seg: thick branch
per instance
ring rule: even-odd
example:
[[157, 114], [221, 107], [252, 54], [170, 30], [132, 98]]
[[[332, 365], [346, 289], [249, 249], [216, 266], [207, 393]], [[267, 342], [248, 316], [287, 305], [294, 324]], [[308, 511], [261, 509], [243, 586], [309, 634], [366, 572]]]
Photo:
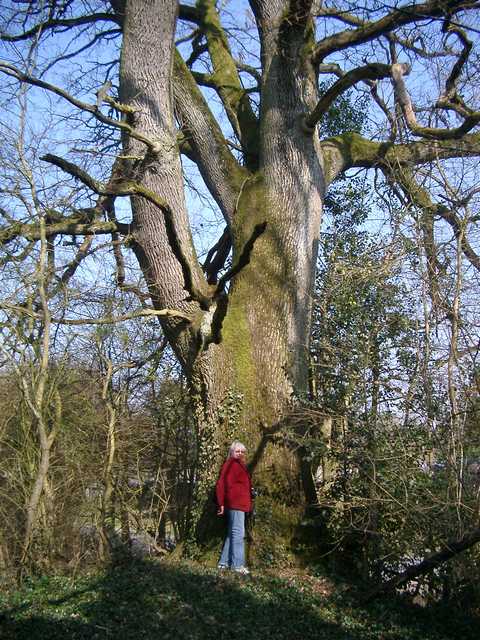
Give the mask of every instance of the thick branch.
[[335, 75], [339, 78], [344, 77], [345, 73], [343, 69], [338, 64], [334, 63], [324, 63], [326, 64], [321, 64], [317, 66], [317, 70], [319, 74], [331, 74]]
[[[106, 184], [96, 180], [77, 165], [52, 154], [47, 154], [39, 159], [50, 163], [58, 167], [70, 175], [79, 180], [97, 194], [103, 196], [125, 196], [138, 195], [145, 198], [163, 211], [170, 210], [168, 203], [156, 194], [145, 187], [141, 184], [133, 180], [120, 176], [115, 180], [111, 180]], [[112, 232], [120, 229], [118, 223], [115, 223], [115, 227], [111, 229]]]
[[346, 73], [329, 88], [319, 101], [315, 108], [305, 119], [304, 123], [307, 129], [313, 132], [315, 126], [339, 96], [360, 81], [373, 80], [390, 77], [393, 66], [379, 63], [372, 63], [365, 66], [354, 69]]
[[445, 92], [440, 101], [450, 100], [450, 101], [455, 99], [457, 84], [462, 70], [468, 59], [474, 44], [469, 40], [463, 30], [450, 24], [445, 24], [444, 32], [456, 34], [462, 44], [462, 52], [455, 63], [449, 76], [446, 82]]
[[[339, 9], [333, 8], [322, 7], [315, 12], [316, 17], [330, 17], [346, 24], [358, 27], [363, 27], [369, 24], [368, 22], [346, 11], [340, 11]], [[444, 57], [451, 54], [451, 52], [443, 51], [438, 51], [430, 52], [415, 45], [414, 39], [411, 40], [399, 37], [399, 36], [393, 33], [389, 33], [387, 37], [393, 42], [397, 43], [405, 49], [412, 51], [416, 55], [423, 58], [430, 59], [440, 57]]]
[[199, 0], [197, 4], [201, 17], [201, 25], [206, 38], [209, 53], [214, 71], [213, 76], [215, 87], [223, 103], [230, 122], [237, 136], [241, 142], [244, 152], [247, 166], [255, 170], [258, 165], [258, 122], [250, 103], [248, 93], [242, 85], [235, 61], [232, 56], [226, 35], [221, 25], [219, 16], [214, 0]]
[[[57, 235], [75, 235], [82, 236], [110, 234], [117, 231], [126, 235], [128, 233], [129, 225], [111, 221], [106, 222], [102, 221], [96, 221], [89, 223], [84, 223], [78, 222], [72, 217], [56, 223], [47, 225], [45, 230], [47, 239]], [[30, 241], [36, 241], [40, 240], [40, 228], [38, 224], [26, 224], [20, 223], [0, 228], [0, 247], [18, 238], [24, 238]]]
[[256, 80], [258, 87], [261, 82], [261, 72], [254, 67], [243, 62], [239, 60], [235, 60], [235, 63], [239, 71], [243, 71], [247, 73], [251, 76]]
[[121, 25], [119, 18], [113, 14], [105, 13], [94, 14], [67, 19], [53, 19], [42, 22], [36, 25], [27, 31], [19, 34], [8, 34], [4, 33], [0, 34], [0, 39], [9, 42], [16, 42], [37, 36], [41, 36], [56, 28], [67, 29], [74, 27], [101, 22], [112, 22]]
[[441, 140], [458, 139], [475, 127], [480, 121], [480, 112], [473, 112], [465, 118], [464, 122], [459, 127], [451, 129], [424, 127], [418, 124], [410, 98], [403, 79], [405, 71], [405, 66], [397, 63], [392, 66], [392, 77], [395, 89], [395, 97], [400, 106], [408, 127], [416, 136], [427, 138]]
[[207, 73], [203, 73], [195, 71], [191, 71], [192, 76], [195, 81], [199, 86], [206, 87], [218, 90], [218, 85], [215, 79], [214, 75]]
[[245, 179], [249, 174], [245, 168], [241, 167], [229, 149], [225, 138], [205, 99], [180, 54], [176, 51], [174, 66], [174, 91], [176, 116], [183, 130], [188, 146], [188, 155], [196, 163], [205, 182], [220, 208], [226, 220], [231, 220], [235, 210], [235, 204], [238, 193]]
[[398, 166], [411, 166], [425, 163], [437, 159], [444, 159], [462, 157], [474, 157], [480, 155], [480, 133], [474, 133], [468, 134], [457, 140], [426, 140], [405, 144], [394, 144], [390, 142], [378, 142], [367, 139], [356, 133], [349, 132], [345, 134], [324, 140], [321, 144], [326, 160], [326, 178], [328, 184], [340, 173], [349, 168], [359, 167], [368, 168]]
[[85, 238], [74, 257], [70, 262], [64, 269], [59, 281], [59, 285], [62, 286], [66, 285], [73, 276], [82, 262], [89, 254], [94, 238], [90, 235]]
[[313, 56], [313, 60], [318, 63], [332, 53], [365, 43], [388, 33], [401, 26], [430, 19], [436, 17], [450, 15], [463, 9], [472, 9], [478, 6], [478, 2], [473, 2], [454, 0], [432, 0], [421, 4], [413, 4], [394, 9], [385, 16], [376, 21], [363, 23], [355, 29], [348, 29], [331, 35], [325, 38], [316, 45]]
[[77, 165], [52, 154], [46, 154], [39, 159], [51, 163], [77, 179], [96, 193], [103, 196], [122, 195], [115, 190], [114, 192], [111, 186], [107, 186], [91, 177], [91, 176]]

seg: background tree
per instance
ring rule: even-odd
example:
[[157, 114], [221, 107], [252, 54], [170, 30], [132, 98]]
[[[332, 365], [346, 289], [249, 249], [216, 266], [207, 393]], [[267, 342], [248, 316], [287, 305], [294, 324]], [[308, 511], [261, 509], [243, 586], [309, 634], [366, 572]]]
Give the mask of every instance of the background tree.
[[[457, 238], [444, 232], [442, 242], [432, 242], [429, 249], [443, 259], [451, 253], [456, 259], [443, 262], [442, 277], [437, 279], [433, 296], [423, 235], [405, 214], [409, 210], [386, 188], [390, 198], [381, 199], [391, 218], [380, 235], [365, 227], [366, 212], [377, 207], [381, 184], [373, 195], [361, 182], [356, 189], [330, 193], [324, 229], [312, 330], [312, 392], [326, 414], [327, 429], [317, 436], [317, 454], [310, 448], [318, 468], [316, 477], [321, 517], [316, 523], [323, 525], [322, 542], [336, 559], [380, 584], [383, 577], [391, 589], [414, 581], [410, 588], [428, 597], [462, 597], [478, 603], [474, 577], [478, 560], [478, 479], [477, 452], [478, 430], [466, 427], [475, 403], [474, 371], [470, 359], [477, 351], [478, 334], [469, 316], [478, 296], [475, 277], [458, 259], [463, 254]], [[461, 332], [453, 330], [459, 318], [465, 323]], [[385, 586], [376, 588], [377, 595]]]

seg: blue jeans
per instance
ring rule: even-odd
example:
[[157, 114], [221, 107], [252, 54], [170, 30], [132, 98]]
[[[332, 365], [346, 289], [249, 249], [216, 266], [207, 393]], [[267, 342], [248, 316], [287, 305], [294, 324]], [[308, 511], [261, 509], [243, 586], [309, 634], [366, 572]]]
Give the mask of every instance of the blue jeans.
[[223, 547], [219, 563], [220, 566], [224, 566], [232, 568], [237, 568], [245, 565], [244, 537], [245, 537], [245, 513], [242, 511], [230, 509], [225, 511], [228, 521], [228, 530]]

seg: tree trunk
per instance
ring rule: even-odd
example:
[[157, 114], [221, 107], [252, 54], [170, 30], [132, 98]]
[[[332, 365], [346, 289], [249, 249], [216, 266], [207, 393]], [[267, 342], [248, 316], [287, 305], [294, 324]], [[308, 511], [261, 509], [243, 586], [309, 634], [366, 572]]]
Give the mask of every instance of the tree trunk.
[[[242, 439], [252, 453], [255, 474], [262, 484], [271, 485], [275, 477], [275, 496], [285, 496], [285, 504], [301, 504], [297, 486], [301, 476], [298, 458], [286, 447], [265, 446], [294, 403], [296, 396], [306, 395], [308, 386], [308, 340], [310, 331], [311, 301], [324, 187], [318, 136], [302, 130], [302, 115], [316, 104], [317, 92], [314, 69], [308, 69], [303, 55], [305, 25], [283, 28], [281, 15], [270, 17], [271, 28], [263, 46], [265, 74], [260, 117], [259, 170], [249, 174], [239, 170], [238, 175], [245, 175], [238, 190], [235, 205], [228, 210], [233, 264], [245, 263], [230, 283], [229, 293], [214, 300], [207, 310], [189, 297], [178, 254], [191, 265], [193, 287], [208, 296], [210, 289], [200, 269], [190, 237], [170, 91], [175, 13], [174, 3], [163, 1], [161, 9], [144, 0], [130, 0], [127, 4], [121, 62], [120, 100], [135, 108], [134, 126], [157, 144], [161, 153], [146, 152], [137, 141], [125, 139], [124, 152], [130, 158], [129, 173], [165, 200], [173, 211], [173, 225], [180, 249], [173, 247], [162, 212], [143, 198], [133, 198], [132, 242], [156, 307], [180, 309], [193, 319], [189, 326], [174, 319], [163, 320], [163, 327], [190, 383], [196, 416], [199, 454], [192, 527], [198, 524], [208, 491], [212, 487], [227, 446], [234, 438]], [[234, 396], [238, 402], [234, 422], [225, 415], [225, 404]], [[175, 76], [185, 81], [188, 72], [177, 62]], [[259, 229], [263, 230], [249, 252], [245, 251]], [[179, 109], [188, 107], [178, 90]], [[215, 172], [203, 171], [208, 180], [214, 180]], [[200, 96], [194, 108], [202, 108]]]
[[[173, 108], [171, 82], [174, 49], [173, 40], [177, 10], [176, 3], [166, 0], [158, 2], [139, 0], [128, 0], [125, 12], [120, 70], [120, 100], [135, 110], [131, 124], [150, 139], [159, 151], [145, 150], [145, 145], [125, 135], [124, 142], [125, 169], [130, 178], [141, 182], [143, 186], [167, 202], [173, 213], [173, 227], [181, 250], [192, 267], [193, 284], [201, 290], [205, 283], [196, 258], [191, 236], [184, 194], [182, 169], [177, 144]], [[188, 301], [182, 269], [168, 236], [164, 214], [158, 207], [142, 197], [132, 197], [132, 246], [140, 264], [154, 304], [158, 308], [175, 308], [193, 316], [199, 314], [198, 304]], [[163, 321], [163, 327], [183, 367], [189, 368], [196, 355], [195, 342], [189, 329], [185, 329], [184, 322], [174, 318]]]
[[20, 565], [25, 565], [28, 559], [36, 525], [38, 518], [38, 514], [42, 496], [50, 465], [50, 458], [51, 442], [49, 442], [47, 437], [41, 437], [40, 455], [40, 459], [34, 484], [28, 502], [26, 510], [26, 518], [22, 549], [20, 560]]

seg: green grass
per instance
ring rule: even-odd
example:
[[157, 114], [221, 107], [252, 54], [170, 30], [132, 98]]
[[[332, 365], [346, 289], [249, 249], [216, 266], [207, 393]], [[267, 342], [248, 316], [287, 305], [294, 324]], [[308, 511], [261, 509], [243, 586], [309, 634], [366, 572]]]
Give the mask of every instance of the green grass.
[[460, 637], [464, 640], [478, 638], [479, 620], [454, 612], [449, 608], [422, 609], [403, 603], [397, 599], [384, 599], [366, 606], [359, 605], [353, 593], [322, 578], [317, 578], [292, 571], [281, 576], [255, 573], [252, 578], [223, 574], [198, 564], [183, 562], [130, 561], [103, 571], [75, 577], [45, 577], [25, 582], [20, 590], [6, 590], [0, 596], [0, 640], [113, 639], [117, 640], [164, 639], [187, 639], [297, 640], [323, 639], [346, 640], [397, 640], [421, 639], [444, 640]]

